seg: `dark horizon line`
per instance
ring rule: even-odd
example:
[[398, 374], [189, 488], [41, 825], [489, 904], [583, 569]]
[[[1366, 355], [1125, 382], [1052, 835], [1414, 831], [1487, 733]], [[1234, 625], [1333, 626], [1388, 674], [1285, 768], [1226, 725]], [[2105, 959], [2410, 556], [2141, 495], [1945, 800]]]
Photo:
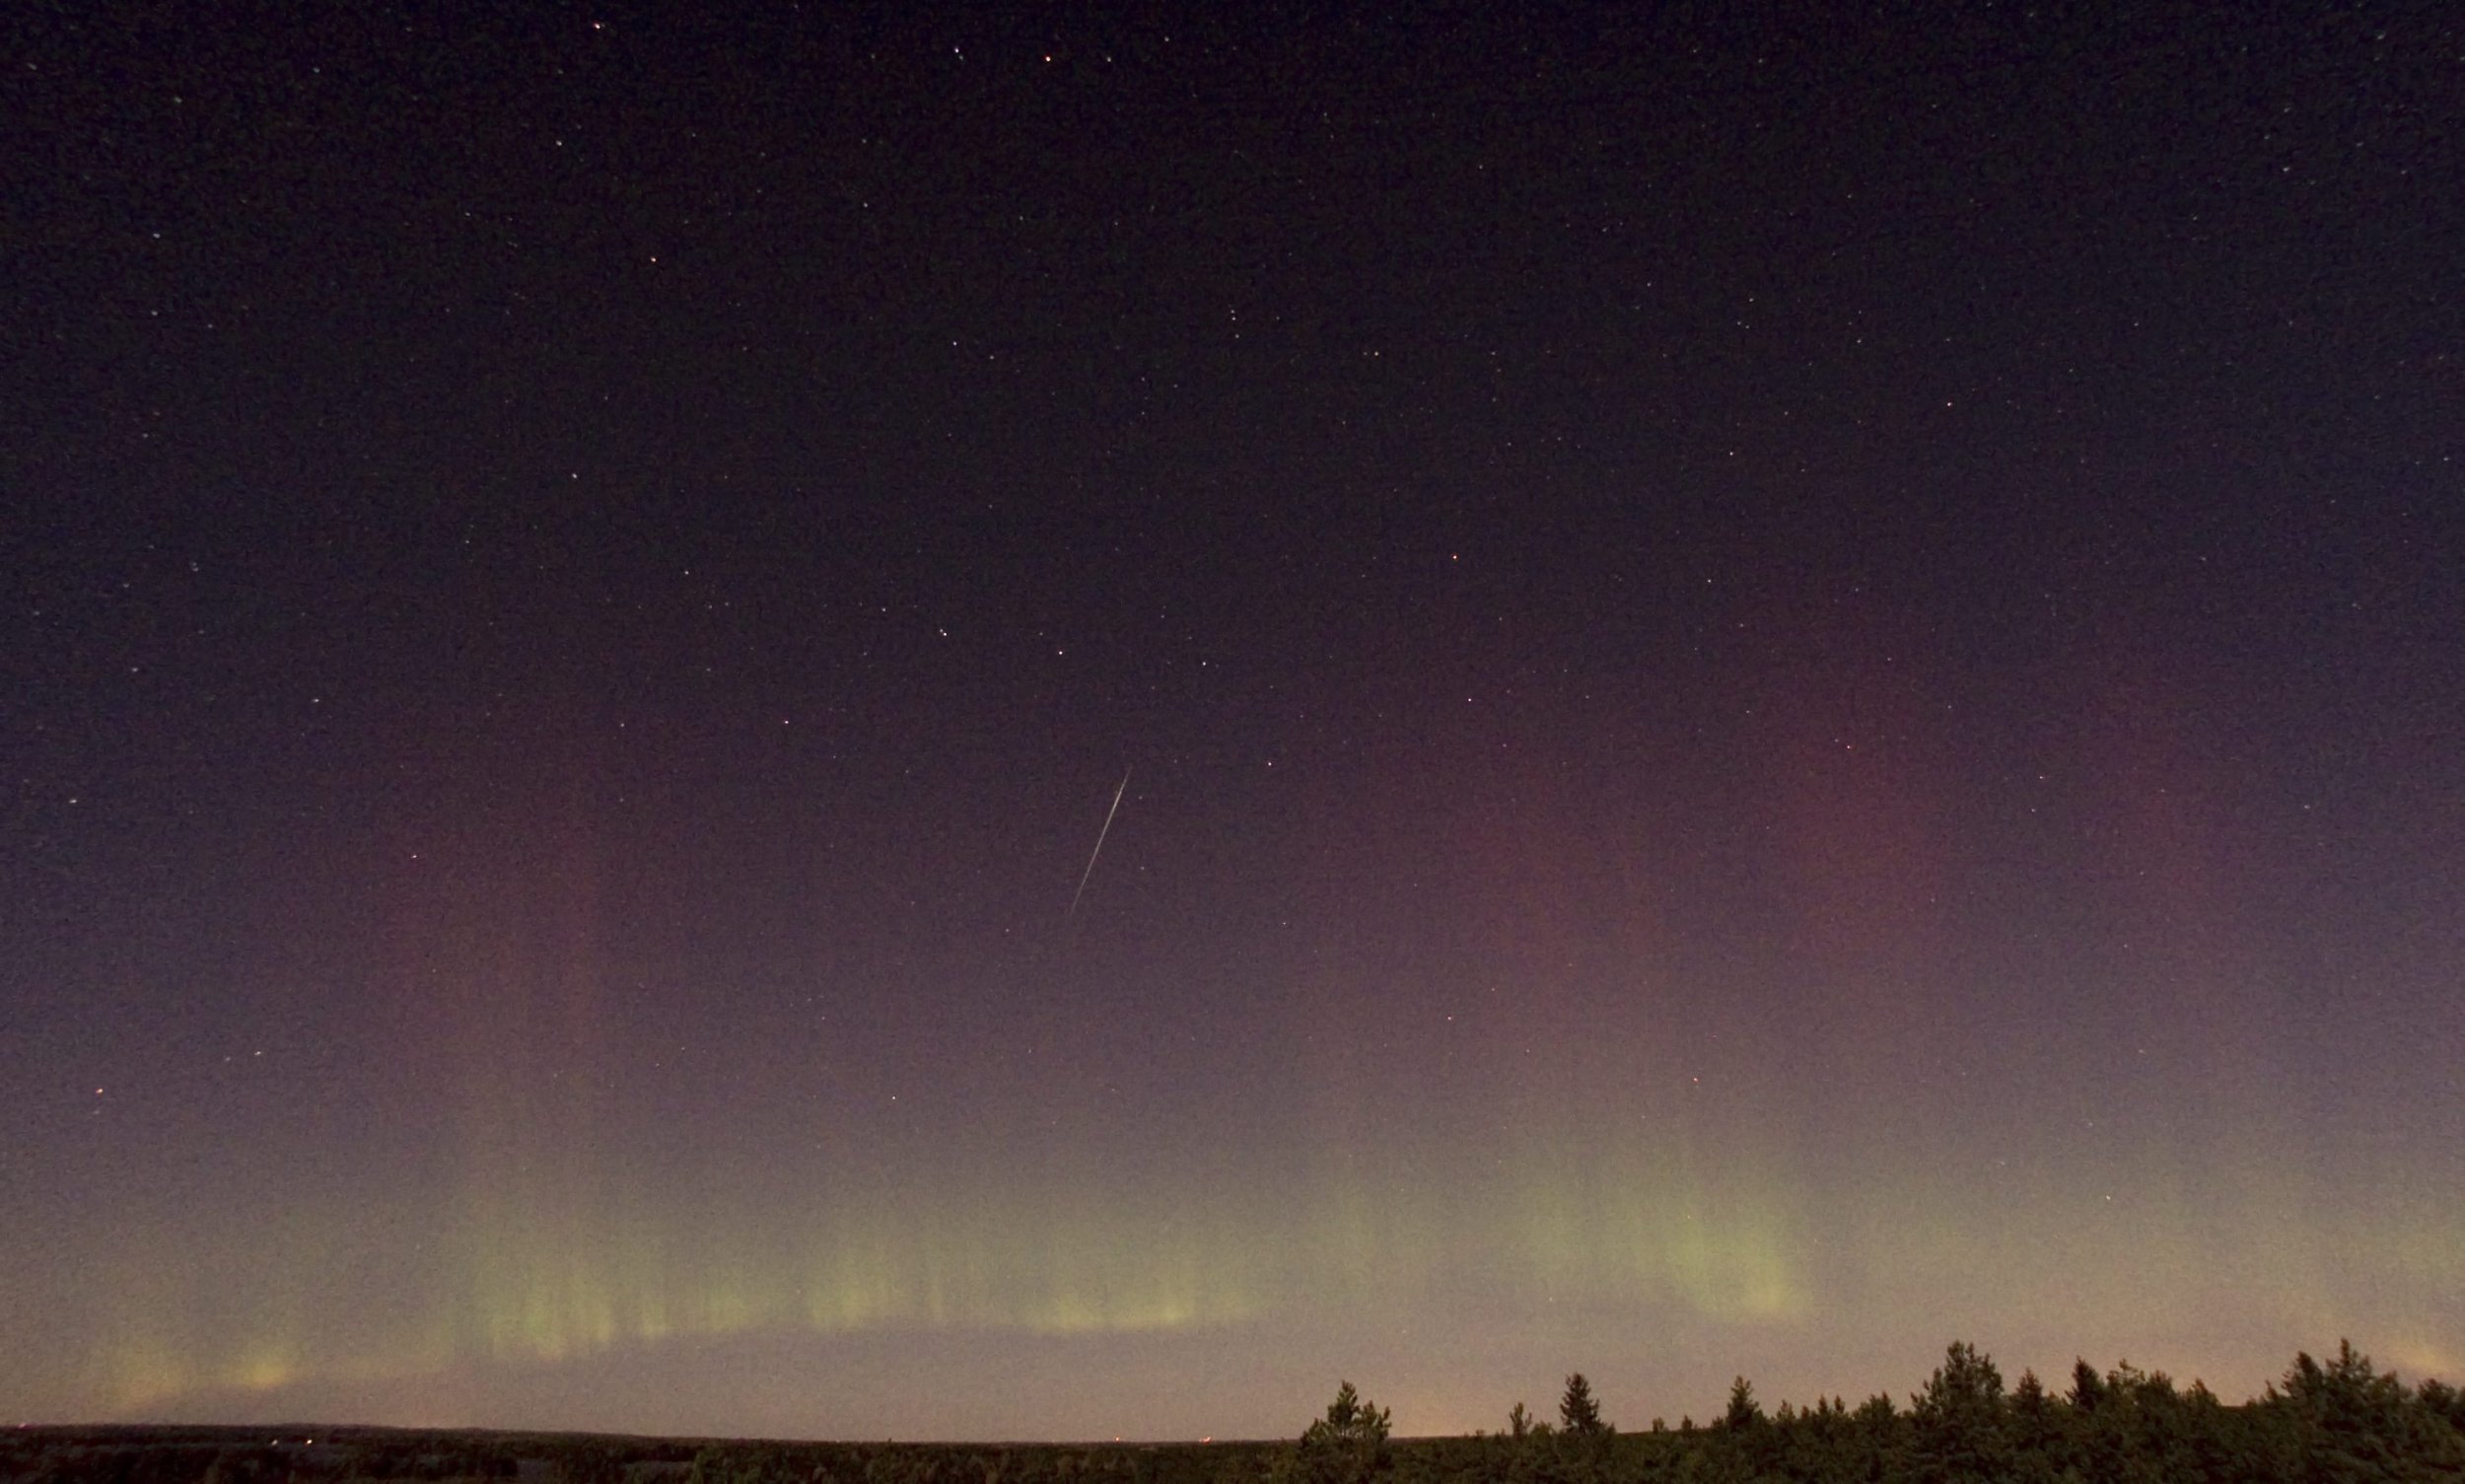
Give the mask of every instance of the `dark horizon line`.
[[[612, 1432], [561, 1428], [289, 1422], [263, 1424], [120, 1420], [101, 1423], [0, 1423], [0, 1435], [95, 1437], [111, 1434], [176, 1433], [301, 1436], [295, 1443], [273, 1436], [267, 1447], [307, 1447], [321, 1437], [370, 1436], [626, 1443], [656, 1446], [706, 1445], [796, 1448], [1087, 1449], [1231, 1448], [1290, 1445], [1291, 1437], [1173, 1439], [1015, 1439], [993, 1440], [790, 1437], [692, 1433], [667, 1434]], [[1645, 1428], [1607, 1426], [1610, 1434], [1635, 1437], [1722, 1431], [1718, 1414], [1700, 1422], [1682, 1412], [1680, 1425], [1670, 1426], [1661, 1415]], [[2197, 1375], [2178, 1382], [2163, 1370], [2142, 1372], [2126, 1358], [2118, 1358], [2112, 1369], [2095, 1373], [2100, 1380], [2112, 1382], [2128, 1373], [2189, 1392], [2209, 1389]], [[1519, 1441], [1503, 1430], [1477, 1429], [1471, 1432], [1397, 1435], [1394, 1444], [1493, 1439]], [[1851, 1404], [1842, 1392], [1816, 1396], [1814, 1407], [1837, 1404], [1852, 1412], [1882, 1398], [1900, 1418], [1912, 1414], [1884, 1388]], [[2278, 1385], [2271, 1379], [2260, 1391], [2235, 1402], [2216, 1397], [2218, 1407], [2235, 1410], [2267, 1404]], [[1813, 1410], [1784, 1397], [1758, 1415], [1766, 1424], [1777, 1424], [1781, 1407], [1794, 1408], [1793, 1423]], [[2354, 1350], [2350, 1339], [2341, 1339], [2338, 1353], [2377, 1370], [2367, 1354]], [[2069, 1393], [2047, 1387], [2042, 1394], [2054, 1405], [2073, 1406]], [[2428, 1374], [2415, 1378], [2408, 1390], [2419, 1393], [2426, 1383], [2444, 1383], [2439, 1377]], [[2314, 1357], [2308, 1350], [2297, 1350], [2287, 1376]], [[1992, 1355], [1975, 1350], [1977, 1358], [1992, 1366]], [[2089, 1365], [2083, 1355], [2075, 1359], [2076, 1368]], [[1534, 1422], [1547, 1425], [1546, 1414], [1535, 1414]], [[2003, 1399], [2007, 1406], [2013, 1391], [2005, 1389]], [[2022, 1368], [2022, 1377], [2034, 1377], [2033, 1368]], [[1752, 1382], [1739, 1374], [1734, 1381]]]

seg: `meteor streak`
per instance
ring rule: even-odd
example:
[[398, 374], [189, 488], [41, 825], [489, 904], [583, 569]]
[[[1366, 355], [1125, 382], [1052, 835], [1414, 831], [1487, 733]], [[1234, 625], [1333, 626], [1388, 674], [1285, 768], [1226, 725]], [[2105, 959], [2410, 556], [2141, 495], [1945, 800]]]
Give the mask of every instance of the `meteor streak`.
[[1065, 917], [1065, 922], [1072, 919], [1100, 853], [1101, 847], [1125, 791], [1131, 772], [1125, 768], [1124, 778], [1117, 788], [1088, 864]]

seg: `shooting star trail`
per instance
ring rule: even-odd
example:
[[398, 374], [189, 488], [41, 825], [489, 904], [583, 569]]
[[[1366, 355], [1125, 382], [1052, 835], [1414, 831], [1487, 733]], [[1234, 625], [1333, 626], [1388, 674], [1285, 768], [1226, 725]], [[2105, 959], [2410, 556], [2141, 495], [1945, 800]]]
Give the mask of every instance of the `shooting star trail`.
[[1072, 919], [1100, 853], [1102, 844], [1118, 809], [1130, 777], [1130, 771], [1125, 769], [1125, 775], [1115, 794], [1088, 864], [1065, 917], [1065, 922]]

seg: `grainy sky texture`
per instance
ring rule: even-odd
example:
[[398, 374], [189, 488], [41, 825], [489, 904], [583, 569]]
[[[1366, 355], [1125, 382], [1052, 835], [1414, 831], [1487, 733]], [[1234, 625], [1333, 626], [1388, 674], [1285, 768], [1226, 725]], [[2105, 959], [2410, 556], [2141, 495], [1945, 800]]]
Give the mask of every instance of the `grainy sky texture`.
[[124, 5], [7, 8], [0, 509], [7, 588], [0, 928], [0, 1420], [289, 1418], [824, 1437], [1290, 1436], [1348, 1376], [1408, 1433], [1490, 1428], [1581, 1368], [1620, 1426], [1711, 1413], [1741, 1371], [1767, 1401], [1913, 1387], [1954, 1337], [2017, 1371], [2128, 1360], [2239, 1396], [2342, 1335], [2408, 1374], [2465, 1378], [2465, 33], [2453, 7], [1204, 7], [1185, 13], [749, 7]]

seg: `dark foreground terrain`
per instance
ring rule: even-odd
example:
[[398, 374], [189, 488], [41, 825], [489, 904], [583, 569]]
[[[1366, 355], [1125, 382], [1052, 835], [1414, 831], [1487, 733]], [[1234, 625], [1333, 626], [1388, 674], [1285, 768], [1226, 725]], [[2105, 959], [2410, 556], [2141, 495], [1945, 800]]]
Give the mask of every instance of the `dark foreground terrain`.
[[2028, 1374], [2007, 1390], [1993, 1361], [1958, 1343], [1905, 1408], [1880, 1393], [1853, 1408], [1837, 1397], [1766, 1413], [1740, 1377], [1723, 1418], [1622, 1433], [1602, 1423], [1585, 1378], [1571, 1376], [1554, 1423], [1514, 1407], [1501, 1432], [1464, 1438], [1390, 1439], [1386, 1414], [1347, 1385], [1297, 1441], [1155, 1445], [1007, 1445], [837, 1444], [338, 1427], [24, 1426], [0, 1434], [0, 1480], [10, 1484], [347, 1484], [378, 1479], [466, 1484], [1650, 1484], [1654, 1481], [2046, 1481], [2050, 1484], [2143, 1484], [2147, 1481], [2465, 1481], [2465, 1394], [2436, 1379], [2410, 1388], [2347, 1346], [2325, 1365], [2304, 1354], [2260, 1399], [2229, 1407], [2196, 1381], [2184, 1389], [2162, 1374], [2076, 1366], [2067, 1390], [2051, 1391]]

